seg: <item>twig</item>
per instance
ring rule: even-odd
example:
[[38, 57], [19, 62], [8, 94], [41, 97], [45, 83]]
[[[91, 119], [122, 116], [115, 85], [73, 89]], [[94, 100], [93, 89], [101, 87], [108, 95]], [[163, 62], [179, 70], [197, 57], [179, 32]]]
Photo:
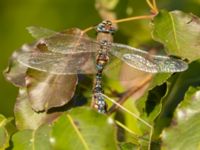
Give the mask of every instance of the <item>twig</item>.
[[113, 23], [118, 23], [130, 21], [134, 20], [145, 19], [150, 19], [154, 17], [156, 15], [144, 15], [142, 16], [136, 16], [122, 19], [116, 20], [112, 20]]
[[83, 30], [82, 33], [83, 34], [84, 34], [89, 31], [95, 28], [93, 27], [95, 26], [90, 26], [92, 27], [89, 27]]
[[[119, 100], [116, 102], [121, 105], [130, 97], [135, 93], [141, 89], [147, 84], [151, 81], [152, 77], [152, 75], [148, 75], [150, 76], [147, 76], [145, 80], [143, 80], [143, 82], [135, 89], [136, 88], [132, 88], [122, 95], [121, 99], [120, 97]], [[118, 107], [118, 105], [114, 104], [113, 104], [108, 111], [108, 114], [112, 114]]]

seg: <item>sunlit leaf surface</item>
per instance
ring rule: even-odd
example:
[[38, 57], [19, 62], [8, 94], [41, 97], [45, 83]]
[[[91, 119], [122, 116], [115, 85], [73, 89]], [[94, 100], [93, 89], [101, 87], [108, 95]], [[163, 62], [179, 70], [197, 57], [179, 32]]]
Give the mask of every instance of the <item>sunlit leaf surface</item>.
[[200, 58], [200, 45], [199, 41], [200, 23], [200, 19], [196, 16], [192, 14], [188, 14], [181, 11], [174, 11], [170, 12], [164, 11], [162, 11], [154, 18], [153, 23], [154, 28], [152, 34], [154, 39], [160, 42], [165, 45], [168, 54], [177, 56], [188, 59], [189, 61], [193, 61], [199, 58]]
[[[105, 116], [105, 115], [97, 113], [97, 112], [88, 108], [77, 108], [79, 109], [74, 109], [70, 112], [67, 114], [62, 115], [53, 125], [52, 128], [52, 133], [51, 137], [53, 142], [52, 142], [54, 149], [64, 150], [68, 149], [71, 150], [84, 149], [88, 150], [92, 149], [99, 150], [116, 150], [117, 148], [116, 137], [116, 133], [113, 120], [110, 118]], [[68, 144], [63, 144], [63, 143], [67, 143]]]
[[9, 119], [7, 119], [2, 115], [0, 113], [0, 150], [2, 150], [6, 149], [9, 145], [10, 136], [6, 128], [6, 125], [9, 121]]
[[50, 129], [51, 128], [47, 125], [44, 125], [35, 130], [23, 130], [18, 132], [14, 134], [12, 138], [13, 146], [13, 150], [52, 150], [50, 143], [49, 135]]
[[183, 101], [176, 110], [173, 118], [172, 123], [167, 129], [165, 129], [161, 136], [163, 141], [162, 147], [166, 150], [189, 150], [187, 149], [195, 150], [199, 149], [200, 143], [200, 92], [200, 87], [196, 88], [190, 87], [185, 96]]

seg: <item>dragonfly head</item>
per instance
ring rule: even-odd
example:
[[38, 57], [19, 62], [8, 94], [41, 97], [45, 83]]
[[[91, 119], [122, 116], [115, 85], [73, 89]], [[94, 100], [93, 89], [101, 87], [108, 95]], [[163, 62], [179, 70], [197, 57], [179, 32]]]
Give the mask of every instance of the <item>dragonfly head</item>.
[[116, 30], [113, 26], [111, 21], [106, 20], [102, 21], [100, 24], [99, 23], [96, 27], [97, 34], [99, 32], [105, 33], [114, 34], [114, 33]]

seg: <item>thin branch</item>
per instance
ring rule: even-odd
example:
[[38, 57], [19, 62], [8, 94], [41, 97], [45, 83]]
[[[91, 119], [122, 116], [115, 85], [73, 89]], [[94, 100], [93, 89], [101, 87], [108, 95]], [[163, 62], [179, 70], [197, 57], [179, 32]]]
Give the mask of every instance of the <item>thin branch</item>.
[[84, 34], [89, 31], [95, 28], [93, 27], [95, 26], [90, 26], [92, 27], [89, 27], [83, 30], [82, 33], [83, 34]]
[[[156, 15], [144, 15], [142, 16], [137, 16], [126, 18], [116, 20], [112, 20], [112, 23], [117, 24], [118, 23], [130, 21], [134, 20], [147, 19], [151, 19]], [[95, 28], [95, 26], [90, 26], [92, 27], [89, 27], [83, 30], [82, 33], [83, 34]]]
[[155, 16], [153, 15], [144, 15], [142, 16], [136, 16], [122, 19], [116, 20], [112, 20], [113, 23], [118, 23], [130, 21], [134, 20], [145, 19], [151, 19]]
[[[147, 76], [145, 80], [143, 80], [143, 82], [136, 88], [132, 88], [122, 95], [122, 98], [121, 96], [117, 102], [117, 103], [121, 105], [130, 97], [135, 93], [141, 89], [151, 81], [152, 77], [152, 75], [148, 75], [150, 76]], [[108, 112], [108, 114], [112, 114], [118, 107], [118, 105], [113, 104], [110, 108]]]

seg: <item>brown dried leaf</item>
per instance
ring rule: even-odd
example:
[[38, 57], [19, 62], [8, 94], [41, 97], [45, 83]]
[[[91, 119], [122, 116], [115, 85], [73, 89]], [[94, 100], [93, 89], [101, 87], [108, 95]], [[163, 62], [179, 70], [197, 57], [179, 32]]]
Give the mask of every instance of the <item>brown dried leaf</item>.
[[55, 107], [62, 106], [70, 101], [74, 94], [76, 88], [77, 82], [77, 75], [59, 75], [49, 74], [44, 72], [40, 72], [35, 70], [30, 69], [27, 73], [26, 80], [27, 90], [30, 102], [34, 110], [39, 111], [47, 110], [53, 107]]
[[4, 75], [7, 80], [16, 86], [20, 87], [24, 87], [25, 85], [25, 78], [27, 69], [28, 68], [24, 66], [17, 61], [18, 54], [22, 52], [29, 51], [33, 51], [35, 50], [34, 46], [35, 48], [35, 43], [33, 44], [25, 44], [19, 49], [14, 52], [11, 57], [7, 68], [4, 71]]
[[[47, 110], [54, 107], [62, 106], [70, 101], [74, 94], [76, 88], [77, 82], [77, 76], [76, 74], [72, 75], [60, 75], [50, 74], [43, 72], [31, 69], [29, 69], [26, 67], [22, 65], [17, 61], [18, 53], [21, 52], [34, 51], [38, 51], [38, 53], [43, 53], [41, 52], [49, 51], [48, 50], [47, 46], [43, 43], [41, 43], [42, 39], [32, 44], [22, 46], [19, 50], [15, 51], [12, 56], [8, 67], [4, 73], [6, 79], [15, 85], [21, 87], [27, 87], [28, 97], [30, 101], [31, 106], [34, 110], [39, 111]], [[82, 36], [82, 32], [80, 29], [74, 28], [61, 32], [64, 33], [76, 35], [80, 35]], [[43, 29], [44, 28], [39, 28], [41, 30], [35, 30], [38, 29], [37, 27], [33, 27], [32, 29], [31, 27], [31, 33], [34, 34], [39, 35], [43, 35], [36, 32], [42, 32], [44, 31], [47, 35], [47, 30]]]
[[[45, 110], [46, 111], [51, 108], [56, 107], [62, 106], [69, 102], [72, 98], [74, 94], [78, 80], [77, 76], [76, 74], [72, 75], [57, 75], [39, 71], [31, 69], [29, 69], [27, 73], [26, 80], [27, 91], [28, 93], [29, 99], [33, 109], [36, 111], [41, 111]], [[72, 28], [74, 29], [67, 30], [61, 33], [68, 33], [77, 35], [81, 35], [82, 31], [76, 28]], [[46, 50], [47, 46], [46, 48], [43, 44], [42, 46], [38, 47], [41, 51]]]

